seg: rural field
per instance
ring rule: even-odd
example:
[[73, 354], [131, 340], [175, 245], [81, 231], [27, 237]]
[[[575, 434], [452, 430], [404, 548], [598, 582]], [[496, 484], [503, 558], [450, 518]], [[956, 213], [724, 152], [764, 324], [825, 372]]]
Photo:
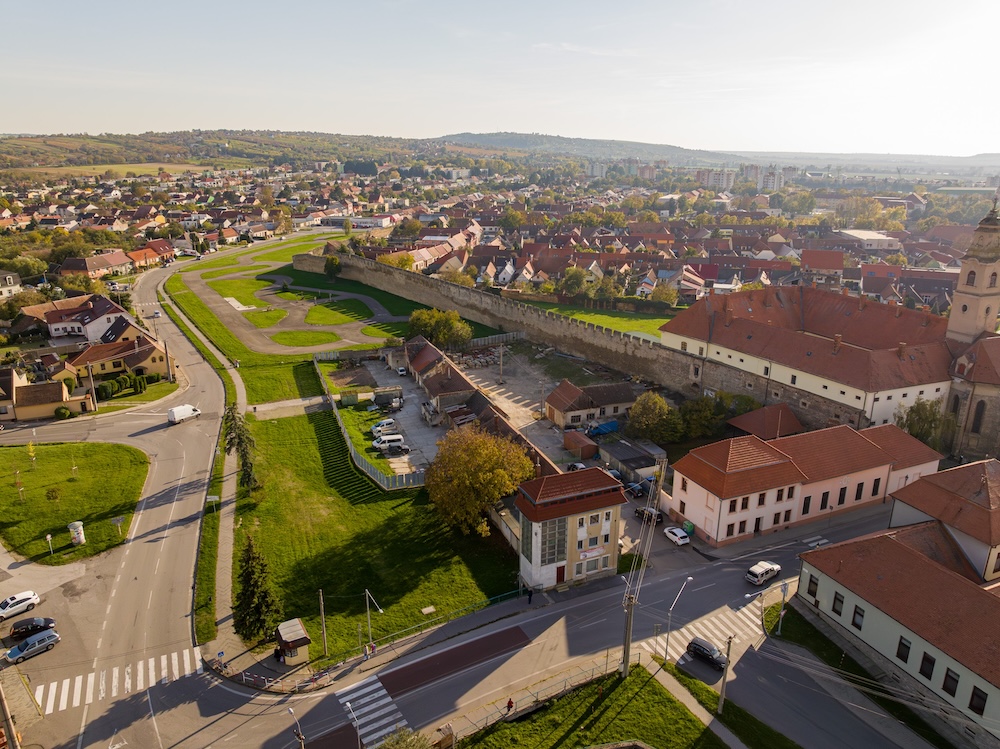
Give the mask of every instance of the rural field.
[[149, 175], [158, 175], [161, 171], [173, 174], [189, 171], [198, 173], [211, 167], [187, 163], [152, 162], [152, 163], [105, 164], [56, 167], [52, 166], [23, 168], [18, 168], [17, 171], [39, 176], [66, 177], [101, 176], [110, 171], [118, 178], [124, 178], [130, 171], [138, 176]]

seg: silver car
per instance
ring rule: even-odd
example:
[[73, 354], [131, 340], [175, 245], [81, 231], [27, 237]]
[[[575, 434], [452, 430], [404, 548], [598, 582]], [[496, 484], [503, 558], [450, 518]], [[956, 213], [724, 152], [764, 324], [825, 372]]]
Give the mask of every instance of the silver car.
[[45, 651], [51, 650], [61, 639], [58, 633], [54, 630], [48, 630], [29, 637], [5, 653], [5, 659], [10, 663], [20, 664], [26, 659]]

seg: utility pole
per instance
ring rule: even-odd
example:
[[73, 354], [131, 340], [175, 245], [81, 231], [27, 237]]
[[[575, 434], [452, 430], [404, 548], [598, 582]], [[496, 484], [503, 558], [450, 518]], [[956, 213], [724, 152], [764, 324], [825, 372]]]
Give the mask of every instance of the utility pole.
[[729, 666], [731, 649], [731, 645], [735, 635], [731, 635], [727, 638], [726, 659], [726, 664], [724, 668], [717, 710], [717, 714], [722, 714], [725, 700], [725, 695]]
[[10, 712], [2, 686], [0, 682], [0, 708], [2, 712], [4, 727], [7, 737], [7, 741], [10, 749], [20, 749], [20, 745], [14, 724], [13, 718]]
[[323, 652], [324, 656], [328, 655], [327, 633], [325, 623], [325, 617], [324, 598], [322, 588], [319, 591], [319, 600], [321, 623], [322, 630]]
[[636, 596], [631, 593], [626, 593], [624, 600], [624, 606], [626, 613], [626, 617], [623, 646], [623, 657], [620, 672], [622, 679], [627, 678], [629, 674], [630, 664], [630, 651], [632, 636], [632, 631], [634, 608], [636, 601]]
[[776, 633], [780, 638], [782, 624], [785, 613], [785, 606], [789, 585], [787, 581], [783, 581], [781, 584], [782, 599], [781, 606], [779, 613], [779, 620]]

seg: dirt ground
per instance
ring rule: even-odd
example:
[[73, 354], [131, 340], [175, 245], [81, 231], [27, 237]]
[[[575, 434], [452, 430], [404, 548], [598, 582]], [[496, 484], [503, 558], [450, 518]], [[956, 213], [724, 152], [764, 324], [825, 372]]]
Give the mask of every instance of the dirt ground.
[[374, 378], [366, 367], [362, 365], [353, 366], [350, 362], [341, 362], [339, 368], [332, 371], [324, 365], [324, 374], [327, 378], [330, 386], [340, 389], [359, 387], [368, 387], [375, 388], [377, 384]]

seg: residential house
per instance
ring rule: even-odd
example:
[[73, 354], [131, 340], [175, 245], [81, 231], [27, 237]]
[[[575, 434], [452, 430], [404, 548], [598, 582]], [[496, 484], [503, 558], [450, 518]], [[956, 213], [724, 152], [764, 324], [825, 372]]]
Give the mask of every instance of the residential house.
[[162, 259], [154, 250], [145, 247], [124, 254], [132, 261], [135, 270], [143, 270], [152, 267], [159, 267], [162, 263]]
[[21, 284], [21, 280], [18, 274], [12, 271], [0, 269], [0, 298], [9, 297], [21, 293], [22, 289]]
[[58, 380], [34, 383], [29, 382], [25, 373], [10, 367], [0, 369], [0, 424], [15, 420], [52, 419], [59, 407], [64, 406], [74, 413], [86, 413], [94, 410], [94, 403], [90, 391], [85, 388], [77, 388], [71, 395], [63, 380]]
[[673, 518], [691, 520], [698, 536], [714, 547], [807, 522], [883, 500], [890, 491], [936, 470], [941, 455], [893, 425], [877, 426], [859, 432], [844, 425], [765, 441], [754, 435], [721, 441], [692, 450], [674, 464], [673, 494], [668, 505]]
[[925, 713], [955, 746], [1000, 747], [1000, 643], [993, 633], [991, 623], [1000, 619], [1000, 597], [995, 586], [1000, 576], [1000, 463], [994, 459], [964, 465], [920, 478], [895, 491], [888, 530], [803, 553], [797, 596], [839, 634], [869, 657], [895, 690], [903, 689], [929, 708]]
[[63, 275], [82, 274], [94, 279], [102, 278], [107, 275], [130, 273], [133, 269], [133, 261], [120, 249], [102, 251], [89, 257], [76, 258], [74, 257], [66, 258], [60, 267], [59, 274]]
[[54, 338], [62, 336], [82, 336], [91, 341], [97, 340], [120, 318], [131, 318], [125, 310], [110, 300], [100, 295], [92, 295], [73, 307], [54, 309], [45, 313], [44, 317], [50, 336]]
[[520, 515], [520, 537], [519, 560], [521, 577], [530, 588], [546, 590], [563, 585], [616, 574], [619, 552], [618, 541], [621, 530], [621, 507], [627, 503], [621, 484], [609, 474], [597, 467], [569, 473], [545, 476], [523, 482], [519, 487], [514, 506]]
[[630, 384], [626, 382], [606, 383], [578, 387], [565, 378], [545, 399], [545, 416], [554, 424], [562, 429], [586, 427], [591, 421], [624, 418], [635, 401], [635, 394]]
[[158, 374], [166, 378], [169, 372], [166, 354], [163, 345], [151, 337], [142, 335], [130, 340], [121, 340], [116, 342], [95, 344], [66, 357], [66, 363], [74, 367], [81, 377], [86, 373], [92, 374], [95, 379], [124, 374], [144, 375], [149, 374]]

